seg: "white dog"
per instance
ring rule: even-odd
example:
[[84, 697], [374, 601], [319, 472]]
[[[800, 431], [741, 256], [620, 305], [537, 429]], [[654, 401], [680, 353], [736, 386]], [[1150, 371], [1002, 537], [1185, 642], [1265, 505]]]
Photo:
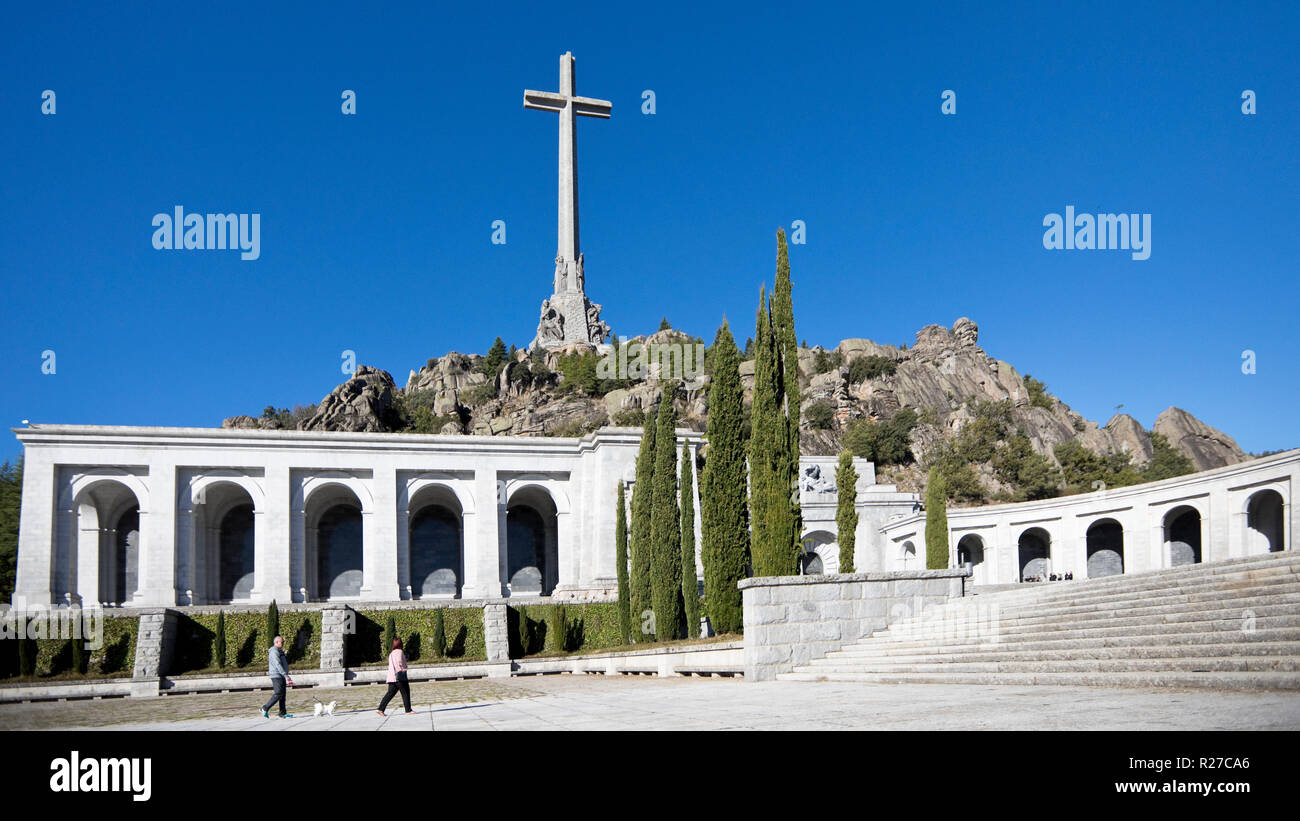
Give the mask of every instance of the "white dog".
[[314, 716], [318, 717], [323, 714], [327, 716], [332, 716], [337, 701], [332, 701], [326, 705], [317, 700], [314, 709]]

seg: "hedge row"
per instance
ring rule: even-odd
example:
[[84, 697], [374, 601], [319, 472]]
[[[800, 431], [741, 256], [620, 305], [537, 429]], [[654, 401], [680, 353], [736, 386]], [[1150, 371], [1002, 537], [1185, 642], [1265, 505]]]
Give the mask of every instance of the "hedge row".
[[108, 676], [128, 676], [132, 674], [139, 619], [130, 617], [104, 617], [103, 622], [103, 642], [99, 649], [85, 651], [85, 672], [73, 671], [73, 639], [40, 639], [21, 642], [15, 639], [0, 640], [0, 679], [18, 678], [21, 669], [19, 657], [20, 647], [24, 647], [32, 660], [36, 678], [63, 677], [75, 677], [98, 678]]
[[351, 667], [386, 662], [391, 648], [386, 646], [383, 637], [387, 619], [392, 615], [397, 636], [402, 639], [409, 663], [435, 663], [441, 661], [486, 661], [482, 608], [473, 607], [442, 607], [448, 655], [442, 658], [434, 656], [432, 648], [435, 609], [356, 610], [356, 631], [347, 637], [345, 644], [345, 666]]
[[[250, 672], [267, 670], [267, 654], [274, 637], [262, 635], [266, 632], [266, 611], [224, 613], [226, 642], [225, 670]], [[172, 675], [221, 669], [213, 655], [218, 615], [213, 613], [178, 616], [173, 657], [166, 674]], [[280, 611], [280, 633], [285, 639], [285, 652], [290, 668], [312, 669], [320, 666], [321, 615], [319, 611], [288, 612]]]
[[[510, 654], [512, 658], [541, 653], [566, 653], [589, 652], [622, 645], [617, 602], [512, 606], [508, 608], [507, 623], [510, 640]], [[520, 630], [520, 609], [526, 614], [527, 630]], [[565, 625], [560, 628], [561, 611]]]

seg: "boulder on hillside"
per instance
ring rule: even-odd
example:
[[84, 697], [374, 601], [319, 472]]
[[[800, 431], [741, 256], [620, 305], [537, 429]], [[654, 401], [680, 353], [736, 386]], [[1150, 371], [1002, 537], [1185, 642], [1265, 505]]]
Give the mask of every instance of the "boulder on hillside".
[[396, 427], [396, 413], [394, 407], [394, 383], [390, 373], [361, 364], [351, 378], [337, 387], [320, 402], [315, 413], [299, 425], [299, 430], [314, 430], [360, 432], [388, 432]]
[[1247, 456], [1232, 438], [1199, 420], [1184, 410], [1171, 406], [1157, 417], [1152, 430], [1166, 437], [1169, 443], [1189, 457], [1198, 471], [1239, 463], [1247, 460]]

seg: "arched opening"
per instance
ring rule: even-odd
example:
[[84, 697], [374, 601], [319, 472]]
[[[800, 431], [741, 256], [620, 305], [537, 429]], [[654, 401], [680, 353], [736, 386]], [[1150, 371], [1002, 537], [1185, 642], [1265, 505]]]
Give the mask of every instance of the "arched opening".
[[248, 490], [236, 482], [221, 481], [207, 485], [199, 495], [194, 511], [194, 519], [197, 530], [195, 542], [195, 566], [193, 573], [194, 594], [198, 600], [207, 603], [226, 603], [250, 600], [254, 588], [256, 515], [253, 499]]
[[53, 580], [57, 599], [75, 593], [83, 606], [106, 605], [130, 605], [140, 588], [142, 554], [141, 524], [143, 517], [138, 491], [113, 477], [91, 481], [79, 489], [68, 503], [74, 514], [73, 530], [65, 551], [59, 554]]
[[1023, 582], [1029, 580], [1047, 580], [1050, 571], [1051, 549], [1051, 536], [1044, 528], [1035, 527], [1028, 529], [1021, 534], [1018, 541], [1018, 552], [1020, 575], [1019, 580]]
[[557, 509], [549, 494], [539, 486], [528, 486], [516, 491], [510, 499], [507, 510], [507, 530], [506, 559], [507, 583], [510, 595], [550, 595], [558, 582]]
[[1102, 519], [1089, 526], [1086, 536], [1087, 566], [1087, 578], [1097, 578], [1124, 573], [1124, 539], [1122, 526], [1115, 519]]
[[412, 597], [417, 599], [459, 597], [464, 581], [463, 536], [461, 509], [458, 501], [450, 489], [440, 486], [429, 486], [417, 493], [409, 507], [412, 513], [409, 519], [409, 582]]
[[117, 519], [112, 532], [113, 544], [111, 561], [112, 569], [110, 573], [104, 574], [108, 583], [107, 600], [120, 604], [128, 603], [138, 590], [139, 576], [140, 519], [138, 504], [131, 504]]
[[980, 536], [973, 534], [967, 534], [960, 539], [957, 546], [957, 566], [964, 566], [968, 565], [974, 568], [984, 563], [984, 542]]
[[250, 502], [233, 507], [221, 519], [219, 535], [219, 581], [218, 596], [221, 601], [249, 600], [254, 586], [254, 539], [255, 521], [254, 508]]
[[1171, 567], [1198, 563], [1202, 562], [1201, 525], [1200, 511], [1188, 506], [1181, 506], [1170, 511], [1164, 518], [1164, 533]]
[[351, 489], [341, 485], [327, 485], [312, 495], [307, 506], [308, 543], [307, 547], [308, 597], [315, 600], [355, 599], [359, 597], [364, 580], [363, 551], [363, 520], [361, 503]]
[[802, 541], [802, 548], [799, 560], [799, 575], [817, 575], [838, 572], [839, 564], [838, 547], [835, 535], [827, 531], [816, 531], [805, 536]]
[[900, 562], [903, 569], [912, 569], [916, 563], [916, 549], [915, 544], [911, 541], [906, 541], [901, 545], [900, 552]]
[[1246, 509], [1247, 531], [1247, 553], [1279, 552], [1286, 549], [1284, 527], [1284, 503], [1281, 494], [1270, 488], [1255, 493], [1249, 498]]

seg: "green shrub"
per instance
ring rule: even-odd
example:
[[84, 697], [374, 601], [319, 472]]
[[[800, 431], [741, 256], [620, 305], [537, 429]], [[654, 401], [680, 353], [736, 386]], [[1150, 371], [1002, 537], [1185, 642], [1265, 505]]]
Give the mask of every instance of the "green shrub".
[[224, 669], [226, 666], [226, 646], [225, 623], [224, 612], [219, 612], [218, 617], [215, 636], [213, 644], [213, 658], [215, 665], [218, 669]]
[[548, 620], [547, 637], [547, 643], [551, 649], [563, 652], [568, 649], [567, 632], [568, 624], [564, 604], [556, 604], [551, 607]]
[[[245, 672], [266, 670], [267, 655], [273, 636], [266, 636], [267, 622], [264, 614], [245, 612], [227, 613], [220, 611], [216, 613], [203, 613], [178, 616], [172, 662], [165, 673], [175, 675], [211, 670], [232, 669]], [[321, 615], [319, 611], [289, 611], [279, 615], [279, 634], [284, 637], [286, 659], [291, 669], [319, 668], [320, 654]], [[218, 630], [222, 633], [224, 652], [218, 653]]]
[[847, 428], [843, 443], [855, 456], [871, 460], [877, 465], [904, 465], [913, 461], [910, 442], [910, 434], [920, 420], [915, 410], [904, 407], [888, 419], [880, 422], [864, 419], [855, 420]]
[[1046, 385], [1026, 373], [1024, 381], [1030, 400], [1030, 405], [1034, 407], [1038, 407], [1050, 410], [1053, 407], [1052, 402], [1046, 391]]
[[880, 377], [893, 375], [897, 369], [897, 361], [876, 355], [869, 355], [854, 359], [849, 365], [848, 379], [850, 384], [855, 384]]
[[[571, 602], [552, 606], [546, 625], [544, 646], [538, 646], [538, 623], [527, 616], [525, 606], [510, 607], [509, 612], [516, 625], [522, 625], [526, 620], [530, 627], [528, 635], [528, 655], [539, 652], [590, 653], [627, 644], [621, 635], [617, 602]], [[522, 631], [516, 627], [517, 642], [523, 639]], [[557, 631], [556, 625], [560, 619], [565, 626]]]
[[[386, 662], [392, 643], [385, 648], [384, 635], [389, 617], [393, 619], [396, 635], [402, 638], [407, 659], [413, 663], [433, 663], [450, 659], [467, 662], [486, 660], [481, 607], [452, 607], [356, 611], [356, 631], [345, 641], [345, 666], [353, 667]], [[444, 621], [444, 639], [446, 647], [443, 657], [437, 655], [437, 619], [440, 614]]]
[[813, 429], [827, 430], [833, 426], [835, 415], [834, 407], [830, 403], [823, 400], [818, 400], [809, 404], [803, 411], [803, 417]]
[[386, 619], [382, 645], [383, 655], [386, 657], [392, 651], [394, 642], [397, 636], [395, 619], [394, 615], [390, 613]]
[[265, 637], [268, 642], [273, 641], [274, 637], [280, 635], [280, 622], [278, 608], [276, 601], [272, 600], [267, 611], [266, 632]]

